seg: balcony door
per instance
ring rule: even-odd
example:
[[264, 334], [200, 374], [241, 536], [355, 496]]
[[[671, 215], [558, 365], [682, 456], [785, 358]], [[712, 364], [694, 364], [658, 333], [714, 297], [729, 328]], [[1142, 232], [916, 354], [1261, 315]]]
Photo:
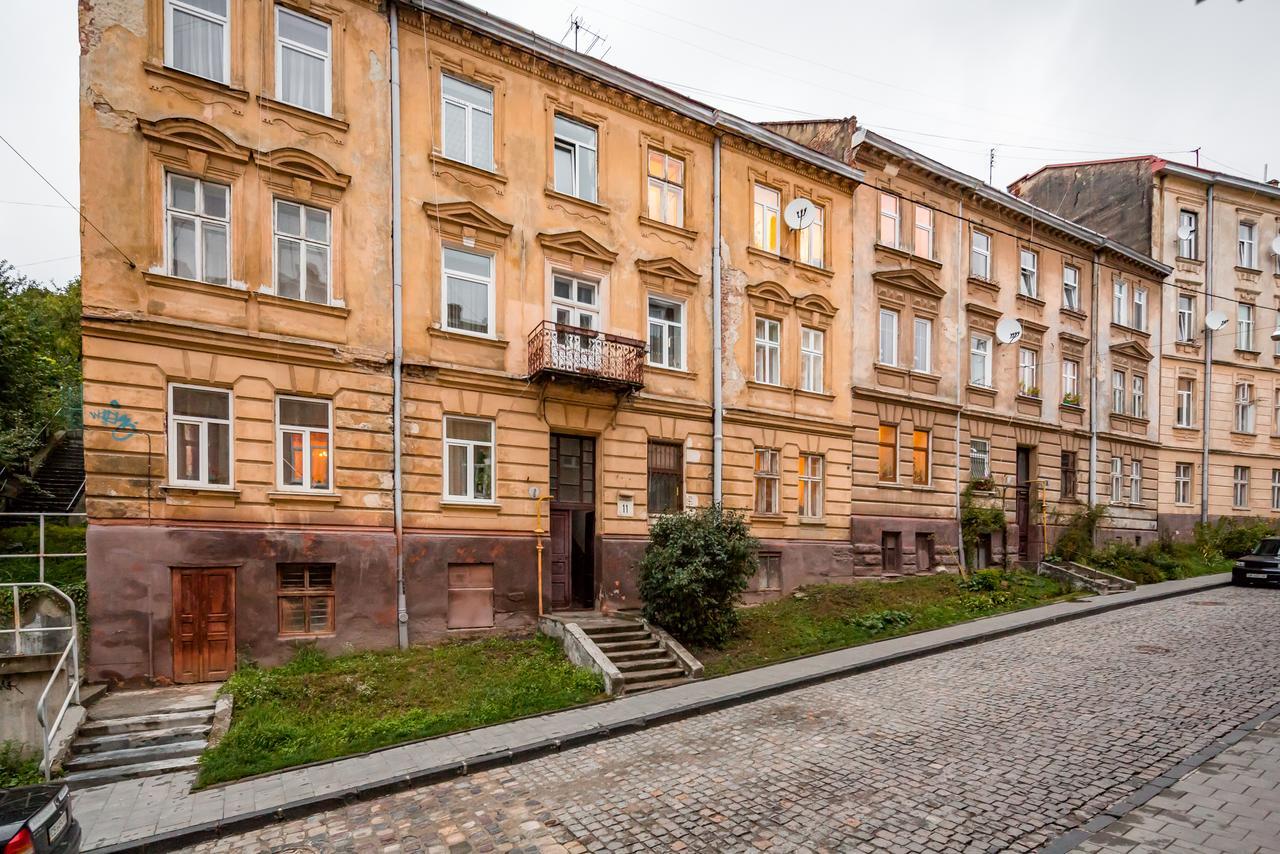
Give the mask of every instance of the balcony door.
[[[552, 318], [558, 326], [553, 356], [553, 364], [557, 369], [578, 372], [599, 373], [603, 363], [603, 341], [597, 333], [600, 329], [600, 282], [557, 273], [553, 278]], [[593, 334], [572, 333], [566, 327], [583, 330]]]

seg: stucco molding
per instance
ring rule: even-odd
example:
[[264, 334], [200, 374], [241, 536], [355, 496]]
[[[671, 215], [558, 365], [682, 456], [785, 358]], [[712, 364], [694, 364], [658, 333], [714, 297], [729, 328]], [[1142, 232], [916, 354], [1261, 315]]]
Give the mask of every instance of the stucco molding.
[[696, 290], [701, 280], [698, 274], [674, 258], [670, 256], [651, 260], [637, 259], [636, 264], [642, 284], [647, 287], [682, 296], [687, 296]]
[[474, 237], [480, 232], [497, 239], [508, 237], [514, 227], [508, 223], [489, 213], [476, 203], [469, 200], [443, 203], [424, 202], [422, 206], [430, 221], [443, 233], [449, 236], [462, 238]]
[[1154, 357], [1153, 353], [1139, 342], [1133, 340], [1111, 345], [1109, 352], [1112, 357], [1125, 357], [1148, 365]]
[[163, 162], [201, 175], [214, 174], [227, 179], [236, 177], [243, 173], [254, 154], [251, 149], [236, 142], [216, 128], [198, 120], [180, 117], [173, 117], [154, 121], [139, 118], [138, 127], [143, 137], [147, 140], [154, 155]]
[[904, 291], [909, 291], [939, 300], [946, 295], [946, 291], [938, 285], [931, 279], [918, 271], [910, 268], [877, 271], [872, 274], [872, 279], [876, 284]]
[[340, 196], [350, 183], [350, 176], [341, 173], [320, 157], [297, 148], [281, 148], [255, 154], [254, 158], [263, 173], [264, 179], [269, 186], [296, 191], [299, 179], [312, 185], [318, 184], [328, 189], [330, 196]]
[[[605, 266], [611, 266], [616, 259], [617, 253], [609, 249], [586, 233], [578, 230], [568, 232], [554, 233], [543, 232], [538, 235], [538, 241], [546, 255], [573, 258], [578, 257], [591, 259]], [[578, 269], [580, 265], [574, 264], [573, 269]]]

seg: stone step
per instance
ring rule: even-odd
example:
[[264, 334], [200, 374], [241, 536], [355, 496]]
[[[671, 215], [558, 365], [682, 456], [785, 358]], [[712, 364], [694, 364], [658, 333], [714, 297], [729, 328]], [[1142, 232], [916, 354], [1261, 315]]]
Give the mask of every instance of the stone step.
[[599, 644], [600, 642], [610, 643], [649, 639], [652, 637], [649, 632], [642, 629], [638, 630], [633, 629], [625, 632], [614, 632], [601, 634], [585, 633]]
[[661, 680], [633, 685], [629, 683], [626, 687], [626, 693], [630, 694], [674, 686], [687, 683], [692, 680], [682, 675], [681, 677]]
[[647, 650], [652, 649], [661, 649], [660, 645], [654, 638], [647, 638], [642, 640], [615, 642], [597, 643], [597, 645], [607, 656], [611, 656], [615, 652]]
[[84, 737], [162, 729], [178, 726], [201, 725], [210, 723], [213, 715], [213, 706], [192, 709], [110, 719], [89, 719], [80, 729], [79, 734]]
[[644, 670], [626, 673], [623, 677], [624, 684], [628, 689], [648, 683], [684, 676], [684, 672], [681, 668], [673, 666], [658, 669]]
[[195, 770], [198, 766], [198, 756], [193, 755], [150, 762], [71, 772], [61, 779], [73, 788], [82, 788], [101, 785], [124, 780], [182, 771]]
[[72, 749], [76, 755], [177, 743], [197, 739], [206, 738], [211, 728], [209, 724], [177, 726], [159, 729], [84, 737], [79, 737], [73, 742]]
[[199, 756], [208, 744], [203, 738], [173, 743], [81, 754], [73, 757], [64, 766], [69, 771], [93, 770], [104, 768], [143, 764], [170, 759]]
[[618, 664], [639, 659], [649, 658], [658, 655], [664, 654], [665, 650], [655, 644], [655, 645], [645, 648], [632, 650], [614, 650], [607, 653], [610, 660]]
[[673, 657], [668, 654], [662, 653], [643, 659], [621, 662], [614, 660], [614, 664], [625, 677], [632, 673], [641, 672], [678, 666]]
[[625, 622], [611, 624], [583, 625], [582, 627], [585, 633], [591, 636], [642, 631], [643, 627], [636, 623]]

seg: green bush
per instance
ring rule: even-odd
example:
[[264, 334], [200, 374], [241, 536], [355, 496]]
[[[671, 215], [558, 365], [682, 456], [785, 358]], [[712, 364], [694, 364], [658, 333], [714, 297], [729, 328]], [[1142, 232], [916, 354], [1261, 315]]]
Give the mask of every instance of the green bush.
[[858, 616], [850, 617], [848, 621], [849, 625], [862, 630], [870, 634], [877, 634], [887, 631], [896, 630], [906, 626], [914, 619], [912, 614], [903, 610], [887, 609]]
[[1235, 558], [1253, 551], [1261, 540], [1276, 533], [1276, 527], [1270, 520], [1259, 518], [1220, 517], [1213, 522], [1206, 524], [1197, 524], [1195, 532], [1195, 541], [1205, 555], [1216, 552], [1227, 558]]
[[13, 741], [0, 741], [0, 789], [36, 784], [43, 781], [38, 759], [33, 752], [20, 743]]
[[969, 577], [958, 582], [961, 589], [972, 592], [986, 592], [995, 591], [1008, 585], [1003, 570], [996, 568], [979, 569], [973, 573]]
[[1095, 540], [1095, 533], [1098, 525], [1106, 514], [1106, 505], [1099, 504], [1083, 508], [1071, 515], [1063, 525], [1053, 548], [1053, 557], [1066, 561], [1081, 561], [1093, 552]]
[[975, 612], [982, 612], [1005, 609], [1014, 601], [1010, 594], [1002, 591], [991, 591], [987, 592], [975, 593], [961, 598], [961, 607], [968, 611]]
[[644, 617], [662, 627], [683, 642], [699, 646], [719, 648], [733, 635], [738, 626], [737, 602], [757, 568], [758, 541], [752, 536], [742, 514], [713, 505], [694, 512], [660, 516], [650, 529], [650, 540], [639, 566], [639, 591], [644, 603]]

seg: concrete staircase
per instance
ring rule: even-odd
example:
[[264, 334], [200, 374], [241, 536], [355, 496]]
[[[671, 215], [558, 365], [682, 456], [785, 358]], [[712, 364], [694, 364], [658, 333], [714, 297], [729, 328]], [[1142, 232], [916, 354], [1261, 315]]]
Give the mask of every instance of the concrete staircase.
[[581, 628], [621, 673], [623, 682], [622, 694], [665, 687], [690, 680], [676, 659], [650, 630], [640, 622], [620, 621], [618, 622], [584, 623]]
[[1096, 594], [1103, 595], [1136, 589], [1136, 585], [1133, 581], [1072, 561], [1054, 561], [1046, 560], [1041, 562], [1034, 568], [1039, 574], [1052, 577], [1077, 590], [1088, 590]]
[[34, 513], [64, 513], [70, 511], [80, 492], [85, 480], [83, 437], [81, 431], [68, 431], [49, 452], [31, 477], [39, 488], [28, 487], [10, 502], [9, 512]]

